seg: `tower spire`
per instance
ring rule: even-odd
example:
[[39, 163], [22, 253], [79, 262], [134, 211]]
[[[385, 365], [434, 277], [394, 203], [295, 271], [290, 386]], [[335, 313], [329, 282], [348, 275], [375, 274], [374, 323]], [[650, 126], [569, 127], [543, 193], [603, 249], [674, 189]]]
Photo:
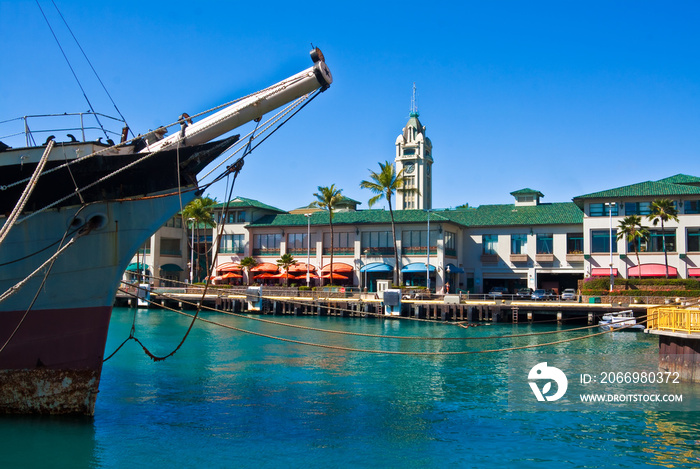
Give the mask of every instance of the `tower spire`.
[[416, 85], [414, 81], [412, 91], [411, 106], [410, 113], [410, 117], [417, 117], [419, 116], [418, 107], [417, 109], [416, 89]]

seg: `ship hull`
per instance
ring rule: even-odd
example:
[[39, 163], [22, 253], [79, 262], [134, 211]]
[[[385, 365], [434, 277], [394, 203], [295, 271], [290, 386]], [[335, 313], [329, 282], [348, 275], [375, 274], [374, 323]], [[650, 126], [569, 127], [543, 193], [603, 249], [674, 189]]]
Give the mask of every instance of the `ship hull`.
[[[172, 172], [173, 177], [151, 176], [146, 172], [139, 175], [141, 180], [148, 180], [148, 192], [143, 192], [144, 182], [136, 183], [123, 174], [97, 188], [89, 194], [107, 193], [118, 189], [123, 198], [100, 201], [95, 195], [83, 205], [68, 205], [66, 201], [53, 208], [29, 215], [13, 227], [0, 247], [0, 296], [21, 283], [17, 291], [0, 302], [0, 413], [80, 414], [93, 415], [97, 395], [112, 305], [123, 274], [137, 249], [164, 223], [196, 196], [195, 172], [228, 148], [228, 141], [216, 145], [201, 146], [202, 152], [193, 152], [197, 162], [192, 171]], [[40, 180], [33, 198], [34, 202], [47, 200], [55, 187]], [[74, 237], [73, 243], [50, 264], [33, 276], [34, 271]], [[174, 167], [181, 161], [174, 151], [170, 160], [159, 160], [163, 165]], [[100, 169], [94, 176], [109, 171], [109, 165]], [[0, 216], [0, 227], [6, 219]]]
[[[64, 414], [93, 415], [98, 390], [105, 344], [112, 307], [34, 310], [28, 314], [0, 358], [0, 413]], [[3, 312], [0, 318], [1, 342], [5, 342], [24, 316], [24, 311]]]

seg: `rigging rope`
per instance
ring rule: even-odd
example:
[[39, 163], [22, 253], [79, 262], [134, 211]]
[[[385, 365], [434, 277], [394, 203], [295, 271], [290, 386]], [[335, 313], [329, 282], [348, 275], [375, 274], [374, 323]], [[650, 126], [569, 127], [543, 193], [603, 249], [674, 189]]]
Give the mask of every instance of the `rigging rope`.
[[46, 148], [29, 181], [12, 212], [0, 230], [0, 245], [1, 245], [24, 208], [36, 185], [47, 160], [54, 146], [54, 141], [50, 140], [47, 144]]
[[97, 122], [104, 134], [106, 138], [110, 138], [109, 137], [97, 115], [83, 87], [64, 50], [43, 10], [40, 5], [38, 0], [35, 1], [40, 10], [56, 42], [74, 77], [91, 111], [95, 116]]

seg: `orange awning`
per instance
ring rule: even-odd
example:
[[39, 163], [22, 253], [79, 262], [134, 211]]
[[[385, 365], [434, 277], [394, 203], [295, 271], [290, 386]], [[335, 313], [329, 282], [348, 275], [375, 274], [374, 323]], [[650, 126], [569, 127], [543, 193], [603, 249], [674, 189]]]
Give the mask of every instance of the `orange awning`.
[[[333, 280], [346, 280], [349, 278], [348, 277], [334, 272], [333, 275]], [[332, 278], [331, 277], [330, 273], [320, 276], [322, 277], [320, 278], [328, 279]]]
[[[353, 272], [354, 268], [350, 265], [345, 263], [335, 262], [333, 264], [333, 272]], [[331, 268], [331, 264], [326, 264], [322, 269], [322, 273], [329, 273]]]
[[[610, 268], [592, 268], [591, 271], [591, 276], [594, 277], [609, 277], [610, 275]], [[618, 276], [618, 271], [615, 267], [613, 270], [613, 274], [614, 276]]]
[[[640, 277], [640, 269], [641, 271], [641, 277], [666, 277], [666, 266], [663, 264], [642, 264], [644, 265], [631, 267], [628, 271], [628, 277]], [[678, 274], [676, 267], [668, 266], [668, 273], [669, 277], [676, 277]]]
[[[296, 273], [294, 274], [302, 273], [306, 273], [307, 269], [307, 264], [302, 262], [301, 262], [289, 267], [289, 273]], [[309, 265], [309, 271], [312, 272], [316, 271], [316, 267], [312, 265]]]
[[238, 278], [240, 278], [239, 279], [244, 277], [242, 275], [231, 272], [229, 272], [220, 277], [223, 279]]
[[274, 264], [268, 263], [261, 263], [250, 269], [251, 272], [277, 272], [278, 270], [278, 266]]
[[218, 272], [225, 272], [238, 271], [242, 270], [242, 268], [239, 263], [228, 262], [230, 263], [226, 263], [218, 265], [215, 270]]
[[688, 276], [691, 277], [700, 277], [700, 268], [689, 268], [688, 271]]

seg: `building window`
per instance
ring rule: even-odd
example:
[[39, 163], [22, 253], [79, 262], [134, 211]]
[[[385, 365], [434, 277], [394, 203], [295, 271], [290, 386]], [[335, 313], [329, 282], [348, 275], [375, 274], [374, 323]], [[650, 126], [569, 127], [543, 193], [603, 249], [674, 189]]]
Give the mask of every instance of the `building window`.
[[647, 252], [664, 252], [664, 237], [665, 239], [666, 252], [676, 252], [676, 237], [675, 230], [670, 231], [668, 230], [663, 232], [660, 230], [650, 230], [650, 236], [649, 238]]
[[[610, 230], [592, 230], [591, 233], [591, 253], [610, 253], [610, 238]], [[615, 241], [612, 245], [612, 252], [615, 253], [617, 252], [617, 244]]]
[[553, 254], [553, 234], [537, 234], [536, 239], [536, 254]]
[[254, 237], [253, 255], [280, 255], [281, 234], [256, 234]]
[[412, 189], [415, 188], [415, 177], [411, 176], [405, 176], [404, 179], [404, 188], [408, 189]]
[[450, 256], [456, 256], [456, 251], [455, 240], [456, 236], [455, 233], [450, 232], [445, 230], [444, 235], [444, 241], [445, 255]]
[[618, 213], [618, 204], [611, 205], [603, 203], [597, 203], [593, 204], [590, 204], [589, 209], [589, 216], [594, 217], [610, 216], [610, 211], [612, 206], [612, 215], [617, 217]]
[[687, 229], [687, 252], [700, 252], [700, 229], [694, 228], [696, 229]]
[[361, 238], [361, 246], [362, 254], [367, 255], [394, 255], [392, 231], [374, 231], [372, 232], [363, 232]]
[[484, 255], [497, 255], [497, 247], [498, 235], [483, 235], [482, 240], [482, 247]]
[[151, 238], [148, 238], [145, 242], [137, 252], [139, 255], [150, 254], [151, 250]]
[[700, 214], [700, 200], [686, 200], [684, 203], [684, 213], [687, 214]]
[[[402, 232], [402, 250], [405, 255], [416, 255], [427, 254], [427, 247], [426, 230], [408, 230]], [[437, 230], [431, 230], [430, 235], [430, 254], [437, 253], [437, 240], [438, 234]]]
[[515, 255], [523, 254], [527, 254], [527, 234], [512, 234], [511, 237], [511, 254], [517, 254]]
[[241, 223], [245, 223], [246, 216], [245, 215], [246, 211], [230, 211], [226, 214], [222, 213], [221, 219], [227, 224]]
[[182, 219], [180, 215], [177, 215], [168, 220], [165, 225], [167, 227], [182, 228]]
[[287, 241], [286, 252], [291, 254], [296, 255], [306, 254], [308, 249], [309, 254], [315, 254], [316, 250], [314, 235], [312, 234], [310, 239], [310, 243], [311, 244], [307, 245], [307, 234], [305, 233], [288, 234]]
[[[334, 233], [333, 246], [333, 255], [354, 255], [354, 248], [350, 234], [341, 232], [339, 233]], [[323, 233], [323, 255], [330, 255], [330, 233]]]
[[245, 246], [244, 241], [244, 234], [224, 234], [221, 239], [220, 246], [220, 252], [222, 253], [243, 254]]
[[181, 243], [180, 239], [170, 238], [161, 238], [160, 243], [160, 255], [165, 256], [182, 256], [181, 247]]
[[567, 233], [567, 254], [583, 254], [583, 233]]
[[625, 215], [649, 215], [651, 212], [651, 202], [627, 202], [625, 206]]

